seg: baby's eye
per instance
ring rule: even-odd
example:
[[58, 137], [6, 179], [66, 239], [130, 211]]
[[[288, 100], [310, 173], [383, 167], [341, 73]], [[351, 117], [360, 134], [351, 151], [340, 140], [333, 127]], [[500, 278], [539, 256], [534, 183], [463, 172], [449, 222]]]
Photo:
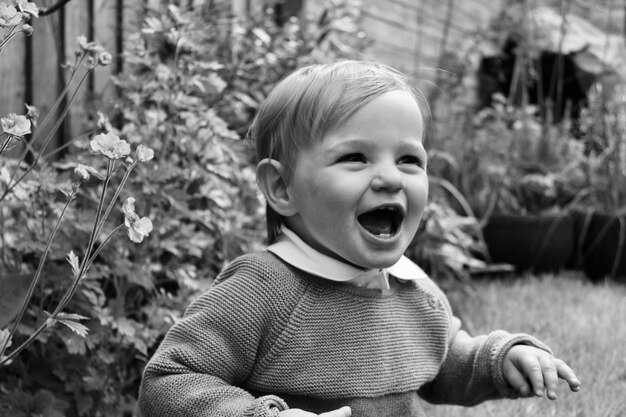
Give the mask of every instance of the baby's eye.
[[362, 163], [366, 162], [366, 159], [364, 155], [359, 153], [351, 153], [342, 156], [338, 158], [337, 162], [350, 163], [356, 163], [354, 162]]
[[424, 167], [425, 166], [425, 162], [424, 158], [418, 156], [412, 155], [404, 155], [406, 156], [402, 156], [398, 161], [398, 164], [402, 164], [415, 165], [420, 167]]

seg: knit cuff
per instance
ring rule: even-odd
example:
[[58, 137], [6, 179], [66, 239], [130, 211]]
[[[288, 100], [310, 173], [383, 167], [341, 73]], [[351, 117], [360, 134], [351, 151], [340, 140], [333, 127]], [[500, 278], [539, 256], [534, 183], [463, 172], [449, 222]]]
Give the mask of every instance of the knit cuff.
[[255, 400], [253, 408], [249, 412], [245, 414], [245, 417], [277, 417], [281, 411], [287, 410], [289, 408], [285, 402], [280, 398], [276, 396], [270, 395], [260, 397]]
[[552, 355], [552, 350], [546, 345], [532, 336], [524, 334], [509, 334], [505, 332], [497, 332], [500, 336], [492, 348], [492, 368], [495, 385], [498, 391], [503, 397], [515, 399], [519, 397], [518, 393], [505, 379], [503, 371], [503, 365], [505, 356], [512, 347], [516, 345], [529, 345], [546, 351]]

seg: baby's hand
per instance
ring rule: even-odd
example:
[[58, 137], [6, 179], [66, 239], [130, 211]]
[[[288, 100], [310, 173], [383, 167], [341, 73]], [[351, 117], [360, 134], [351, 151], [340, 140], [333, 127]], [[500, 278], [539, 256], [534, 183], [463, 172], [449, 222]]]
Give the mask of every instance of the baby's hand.
[[544, 387], [548, 398], [553, 400], [557, 399], [556, 389], [560, 377], [568, 383], [571, 390], [575, 392], [579, 390], [581, 384], [574, 372], [565, 362], [540, 349], [525, 345], [514, 345], [507, 353], [504, 359], [503, 368], [504, 377], [509, 384], [516, 389], [519, 394], [524, 397], [535, 395], [539, 397], [544, 395]]
[[308, 412], [298, 409], [290, 409], [279, 413], [279, 417], [351, 417], [351, 408], [346, 406], [339, 409], [324, 413], [318, 415], [313, 413]]

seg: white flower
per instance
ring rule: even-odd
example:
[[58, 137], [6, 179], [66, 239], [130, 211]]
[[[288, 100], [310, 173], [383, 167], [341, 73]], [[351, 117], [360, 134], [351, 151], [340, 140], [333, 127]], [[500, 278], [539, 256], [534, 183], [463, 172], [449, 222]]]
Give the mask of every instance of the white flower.
[[88, 41], [86, 35], [79, 35], [77, 38], [78, 50], [75, 52], [76, 56], [81, 56], [85, 55], [86, 59], [85, 63], [88, 68], [94, 68], [98, 65], [105, 66], [109, 65], [112, 61], [112, 55], [104, 48], [94, 42]]
[[33, 126], [37, 128], [37, 123], [40, 113], [37, 107], [27, 104], [25, 104], [26, 110], [27, 108], [27, 112], [26, 116], [30, 119]]
[[26, 1], [27, 0], [17, 0], [17, 6], [19, 10], [23, 13], [36, 17], [38, 17], [39, 12], [39, 8], [38, 7], [35, 3]]
[[136, 153], [136, 157], [139, 162], [146, 162], [152, 160], [154, 157], [154, 151], [150, 148], [140, 144], [137, 148]]
[[135, 212], [135, 206], [134, 208], [135, 199], [132, 197], [128, 197], [121, 207], [125, 217], [125, 226], [127, 227], [130, 240], [136, 243], [141, 243], [145, 237], [147, 237], [153, 228], [152, 222], [149, 218], [145, 217], [140, 218]]
[[146, 217], [143, 217], [128, 226], [128, 235], [131, 241], [137, 243], [141, 243], [145, 237], [147, 237], [152, 230], [153, 229], [153, 225], [150, 219]]
[[112, 55], [107, 51], [100, 51], [98, 55], [98, 61], [99, 65], [104, 66], [111, 64], [112, 60]]
[[110, 132], [114, 129], [113, 128], [107, 116], [103, 113], [99, 111], [97, 113], [98, 117], [97, 124], [98, 128], [107, 131], [105, 132]]
[[8, 5], [4, 2], [0, 2], [0, 27], [5, 27], [16, 26], [21, 22], [22, 18], [22, 13], [17, 10], [14, 6]]
[[136, 200], [134, 197], [128, 197], [124, 202], [122, 206], [122, 211], [126, 218], [132, 215], [136, 215], [135, 212], [135, 208], [134, 204]]
[[11, 181], [11, 176], [8, 169], [4, 166], [0, 168], [0, 181], [1, 181], [8, 185]]
[[96, 135], [91, 141], [90, 143], [92, 150], [106, 156], [110, 159], [120, 159], [129, 155], [130, 153], [130, 146], [126, 141], [122, 140], [116, 135], [110, 132], [109, 133]]
[[27, 134], [31, 133], [31, 123], [26, 116], [11, 113], [6, 117], [0, 119], [0, 121], [3, 131], [8, 134], [14, 136], [23, 136]]
[[27, 36], [31, 36], [33, 34], [34, 30], [32, 26], [28, 24], [23, 24], [21, 29], [23, 33]]
[[105, 177], [93, 167], [84, 165], [82, 164], [78, 164], [74, 171], [76, 175], [84, 180], [88, 180], [90, 177], [92, 175], [101, 180], [103, 180]]
[[76, 175], [84, 180], [88, 180], [90, 176], [86, 166], [82, 164], [79, 164], [74, 170], [74, 171]]
[[94, 42], [90, 42], [88, 41], [86, 36], [84, 35], [79, 35], [77, 38], [77, 43], [81, 51], [91, 51], [95, 49], [96, 45]]

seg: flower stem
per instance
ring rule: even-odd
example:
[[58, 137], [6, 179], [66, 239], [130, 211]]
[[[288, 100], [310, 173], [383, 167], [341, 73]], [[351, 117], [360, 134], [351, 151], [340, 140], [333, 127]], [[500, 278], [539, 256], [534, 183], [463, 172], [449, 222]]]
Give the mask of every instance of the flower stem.
[[92, 264], [95, 259], [116, 233], [117, 233], [125, 228], [125, 224], [122, 224], [117, 226], [114, 230], [110, 232], [104, 240], [98, 247], [91, 256], [88, 261], [85, 270], [86, 271], [90, 268]]
[[7, 135], [7, 137], [6, 139], [0, 148], [0, 156], [1, 156], [3, 152], [4, 152], [8, 145], [10, 141], [13, 137], [12, 135]]
[[[17, 316], [10, 330], [9, 336], [0, 348], [0, 365], [6, 362], [16, 355], [15, 350], [8, 358], [3, 358], [3, 355], [8, 345], [9, 341], [13, 335], [25, 312], [43, 271], [43, 268], [52, 244], [53, 240], [57, 233], [63, 218], [70, 204], [77, 192], [80, 185], [78, 182], [73, 188], [62, 210], [52, 231], [49, 236], [43, 253], [40, 259], [38, 267], [34, 277], [29, 287], [27, 295]], [[37, 336], [32, 334], [30, 338], [16, 349], [20, 351], [33, 340], [33, 336]]]
[[15, 31], [15, 29], [17, 26], [11, 28], [9, 33], [5, 35], [5, 38], [1, 41], [0, 42], [0, 51], [2, 51], [2, 48], [14, 37], [19, 33], [21, 32], [19, 31]]
[[73, 283], [64, 295], [50, 316], [53, 320], [65, 307], [73, 296], [80, 282], [97, 256], [117, 232], [126, 227], [122, 224], [117, 227], [107, 236], [99, 247], [87, 259], [87, 255], [82, 261], [85, 266], [74, 279]]
[[[66, 106], [54, 125], [48, 132], [46, 136], [42, 142], [39, 150], [36, 154], [34, 161], [30, 165], [15, 181], [12, 181], [0, 196], [0, 203], [13, 189], [13, 188], [35, 168], [42, 154], [67, 115], [78, 92], [92, 70], [89, 70], [84, 73], [70, 97]], [[38, 129], [39, 132], [49, 121], [51, 117], [56, 111], [60, 104], [62, 99], [68, 92], [72, 81], [77, 71], [73, 71], [69, 80], [66, 86], [53, 105]], [[12, 174], [10, 178], [14, 178], [17, 171], [31, 148], [27, 147], [22, 153], [18, 159]], [[36, 135], [32, 142], [36, 142], [38, 138]]]
[[99, 226], [96, 233], [100, 233], [101, 230], [104, 225], [104, 223], [110, 214], [111, 211], [115, 204], [118, 197], [125, 185], [133, 169], [134, 169], [138, 162], [134, 161], [130, 166], [125, 173], [110, 202]]

